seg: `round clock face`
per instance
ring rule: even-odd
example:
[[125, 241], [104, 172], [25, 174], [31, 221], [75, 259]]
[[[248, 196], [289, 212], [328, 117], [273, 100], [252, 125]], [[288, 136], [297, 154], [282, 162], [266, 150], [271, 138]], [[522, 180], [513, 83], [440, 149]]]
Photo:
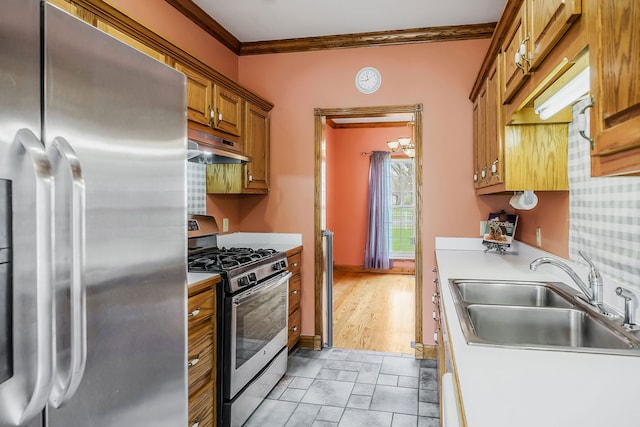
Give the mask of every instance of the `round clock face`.
[[355, 80], [356, 87], [363, 93], [368, 94], [373, 93], [378, 90], [381, 84], [381, 75], [379, 71], [375, 68], [371, 67], [365, 67], [360, 70], [356, 75]]

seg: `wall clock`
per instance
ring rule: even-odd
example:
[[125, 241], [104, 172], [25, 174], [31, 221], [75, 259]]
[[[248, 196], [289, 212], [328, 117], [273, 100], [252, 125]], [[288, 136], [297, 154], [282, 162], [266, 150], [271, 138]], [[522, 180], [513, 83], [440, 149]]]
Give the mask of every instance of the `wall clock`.
[[381, 74], [376, 68], [372, 67], [365, 67], [357, 72], [355, 79], [355, 85], [359, 91], [366, 94], [370, 94], [376, 92], [379, 88], [381, 84]]

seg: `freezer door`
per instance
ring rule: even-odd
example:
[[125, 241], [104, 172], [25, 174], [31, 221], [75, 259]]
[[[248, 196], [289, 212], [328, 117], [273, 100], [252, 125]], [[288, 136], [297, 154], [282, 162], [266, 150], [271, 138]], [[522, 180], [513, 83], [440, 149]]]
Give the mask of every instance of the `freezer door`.
[[[45, 45], [44, 90], [45, 101], [43, 138], [50, 153], [56, 153], [62, 142], [71, 150], [66, 160], [52, 155], [55, 179], [55, 226], [56, 372], [51, 403], [46, 415], [48, 427], [85, 426], [89, 427], [136, 426], [173, 427], [187, 425], [186, 273], [186, 82], [182, 74], [133, 49], [47, 3], [44, 10]], [[75, 353], [82, 345], [78, 346], [73, 292], [78, 252], [83, 258], [82, 284], [86, 294], [86, 364], [82, 370]], [[68, 161], [75, 157], [81, 170], [81, 184], [84, 188], [84, 220], [78, 221], [77, 206], [73, 202], [78, 168]], [[84, 249], [77, 247], [78, 223], [84, 223]], [[64, 390], [75, 381], [79, 388], [63, 401]]]
[[0, 426], [27, 425], [27, 420], [39, 415], [46, 404], [51, 384], [52, 364], [51, 257], [51, 176], [50, 165], [40, 139], [41, 90], [40, 79], [40, 2], [36, 0], [0, 0], [0, 117], [0, 219]]

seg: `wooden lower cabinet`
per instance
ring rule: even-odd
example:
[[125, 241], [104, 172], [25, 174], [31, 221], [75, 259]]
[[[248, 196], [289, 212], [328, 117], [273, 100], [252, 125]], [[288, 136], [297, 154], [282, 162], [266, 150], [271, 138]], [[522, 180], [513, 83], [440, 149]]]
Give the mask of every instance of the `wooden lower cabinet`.
[[197, 289], [189, 289], [188, 310], [188, 354], [187, 358], [188, 368], [189, 420], [188, 426], [211, 427], [216, 426], [217, 414], [216, 405], [217, 397], [216, 343], [217, 339], [216, 324], [216, 284], [219, 280], [202, 285], [198, 285]]
[[289, 281], [289, 297], [288, 340], [288, 349], [291, 350], [298, 342], [300, 338], [301, 322], [301, 305], [300, 307], [302, 282], [301, 277], [301, 257], [302, 247], [297, 247], [287, 252], [288, 270], [293, 274]]

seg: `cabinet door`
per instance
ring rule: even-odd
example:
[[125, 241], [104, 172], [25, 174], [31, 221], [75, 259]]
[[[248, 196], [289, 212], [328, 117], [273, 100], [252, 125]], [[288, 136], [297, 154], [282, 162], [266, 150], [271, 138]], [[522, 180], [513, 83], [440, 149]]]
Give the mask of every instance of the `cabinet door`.
[[582, 10], [581, 5], [581, 0], [528, 0], [529, 4], [529, 32], [531, 36], [532, 45], [531, 60], [531, 69], [536, 68], [542, 61], [575, 20], [580, 16]]
[[490, 69], [487, 80], [486, 87], [486, 156], [488, 167], [488, 178], [489, 184], [494, 184], [503, 182], [503, 170], [502, 129], [503, 129], [501, 112], [502, 108], [500, 93], [500, 84], [499, 71], [500, 55], [499, 55], [494, 66]]
[[244, 165], [244, 188], [245, 192], [252, 192], [267, 193], [269, 188], [269, 146], [270, 120], [268, 112], [248, 102], [247, 101], [245, 111], [244, 150], [246, 155], [251, 158], [251, 162]]
[[640, 22], [640, 2], [636, 0], [591, 0], [589, 4], [590, 25], [589, 29], [591, 76], [591, 93], [594, 99], [594, 106], [591, 110], [591, 135], [595, 142], [595, 147], [592, 151], [592, 174], [596, 176], [640, 173], [640, 37], [638, 37], [638, 22]]
[[[523, 84], [529, 76], [529, 65], [527, 61], [529, 52], [529, 38], [527, 32], [527, 2], [525, 1], [522, 6], [519, 13], [514, 20], [502, 46], [503, 58], [502, 62], [503, 64], [502, 72], [503, 80], [503, 102], [508, 103], [517, 91]], [[520, 57], [519, 62], [516, 62], [516, 56], [519, 52]]]
[[212, 85], [211, 81], [201, 74], [176, 62], [175, 68], [185, 74], [187, 78], [187, 115], [189, 120], [208, 126], [210, 126], [212, 109]]
[[474, 115], [474, 121], [476, 125], [475, 155], [476, 153], [475, 167], [478, 174], [476, 185], [478, 187], [485, 187], [488, 183], [488, 176], [489, 172], [487, 163], [486, 144], [486, 138], [487, 134], [486, 129], [487, 124], [486, 115], [486, 84], [485, 87], [479, 96], [476, 105]]
[[215, 111], [214, 116], [214, 127], [222, 131], [233, 135], [240, 136], [241, 134], [241, 100], [240, 96], [229, 90], [216, 84], [214, 87], [215, 92], [214, 107]]

